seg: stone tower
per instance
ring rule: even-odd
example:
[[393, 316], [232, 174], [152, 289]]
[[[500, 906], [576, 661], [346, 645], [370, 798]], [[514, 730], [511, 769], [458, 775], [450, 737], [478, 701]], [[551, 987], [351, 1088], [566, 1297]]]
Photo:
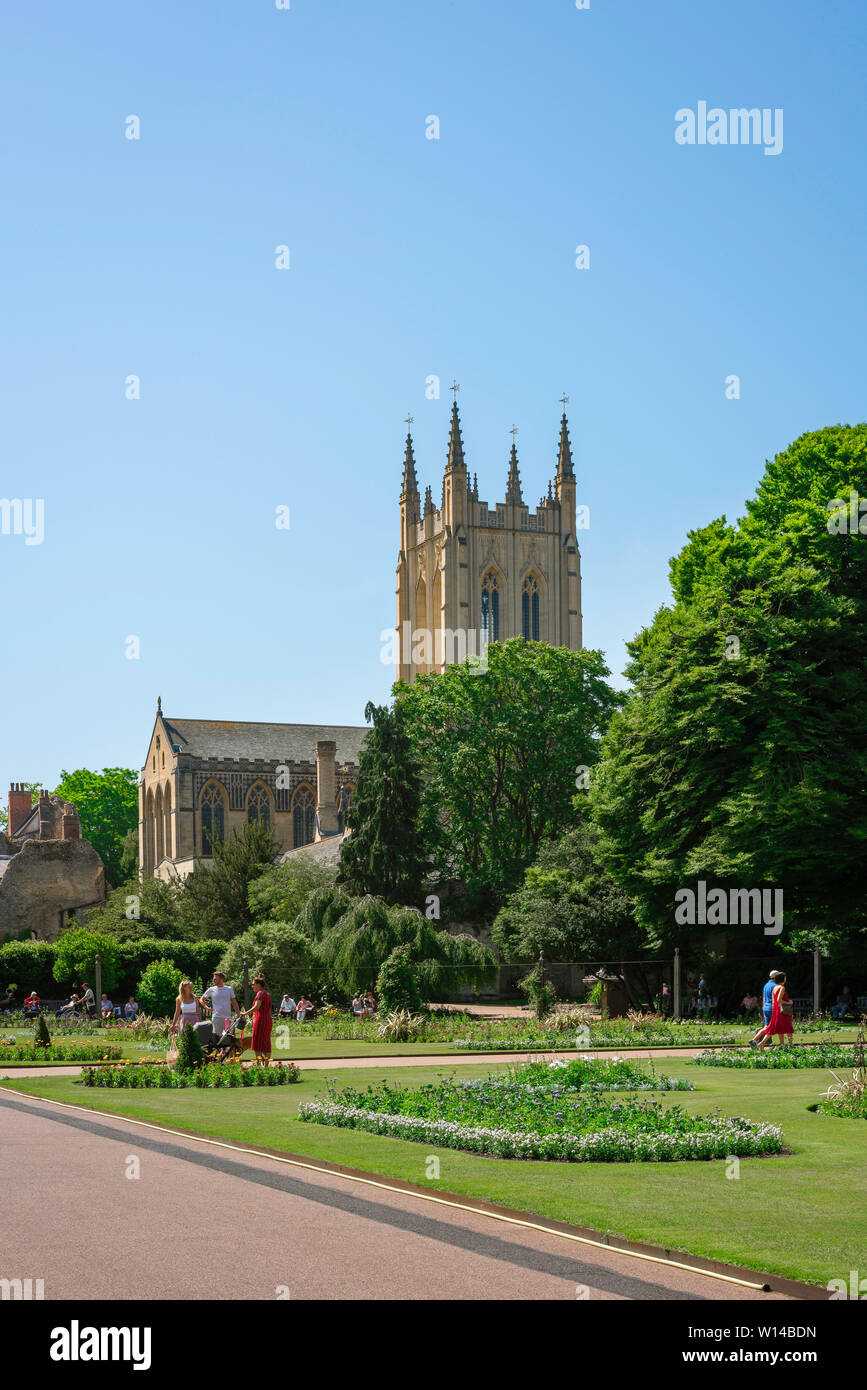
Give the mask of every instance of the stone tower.
[[434, 507], [429, 485], [422, 506], [418, 487], [412, 437], [408, 427], [400, 503], [401, 540], [397, 569], [397, 675], [403, 681], [480, 653], [488, 642], [518, 636], [576, 650], [582, 647], [580, 556], [576, 536], [576, 485], [564, 398], [555, 478], [534, 511], [524, 504], [514, 429], [508, 465], [505, 500], [492, 507], [479, 499], [477, 478], [470, 481], [464, 457], [459, 411], [454, 400], [440, 509]]

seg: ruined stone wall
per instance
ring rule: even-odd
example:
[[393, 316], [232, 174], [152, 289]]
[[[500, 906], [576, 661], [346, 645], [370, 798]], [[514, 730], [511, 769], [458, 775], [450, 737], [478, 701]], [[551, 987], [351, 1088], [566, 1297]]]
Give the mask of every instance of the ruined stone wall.
[[24, 931], [36, 932], [40, 939], [53, 940], [57, 937], [61, 921], [61, 914], [102, 903], [105, 898], [105, 877], [101, 858], [88, 842], [80, 839], [26, 840], [6, 868], [0, 883], [0, 934], [16, 935]]

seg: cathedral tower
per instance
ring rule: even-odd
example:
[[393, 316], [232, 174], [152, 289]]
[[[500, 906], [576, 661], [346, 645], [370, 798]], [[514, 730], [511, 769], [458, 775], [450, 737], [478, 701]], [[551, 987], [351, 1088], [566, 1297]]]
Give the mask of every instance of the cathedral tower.
[[479, 499], [477, 479], [470, 481], [464, 457], [456, 385], [440, 508], [436, 508], [428, 485], [423, 509], [417, 482], [409, 416], [400, 504], [401, 540], [397, 571], [397, 675], [407, 683], [417, 675], [481, 653], [487, 642], [518, 636], [579, 650], [582, 644], [580, 556], [576, 537], [576, 484], [565, 407], [569, 400], [564, 395], [556, 473], [535, 511], [524, 504], [514, 426], [507, 473], [505, 500], [492, 507]]

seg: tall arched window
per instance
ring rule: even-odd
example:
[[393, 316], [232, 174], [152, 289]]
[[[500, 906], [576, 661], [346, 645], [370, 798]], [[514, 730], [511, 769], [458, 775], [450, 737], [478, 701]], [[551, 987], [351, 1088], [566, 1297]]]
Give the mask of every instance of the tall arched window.
[[202, 790], [201, 799], [202, 855], [208, 857], [213, 853], [213, 844], [223, 840], [225, 823], [225, 797], [222, 787], [217, 783], [211, 782]]
[[144, 828], [145, 850], [145, 872], [152, 873], [155, 867], [155, 831], [154, 800], [152, 790], [148, 789], [145, 804], [145, 823]]
[[313, 842], [315, 837], [315, 800], [312, 792], [309, 787], [303, 785], [298, 788], [294, 794], [292, 806], [293, 816], [293, 848]]
[[540, 600], [538, 583], [534, 575], [527, 575], [523, 581], [522, 592], [522, 632], [525, 640], [540, 641]]
[[163, 798], [163, 804], [165, 824], [165, 842], [164, 851], [167, 858], [173, 858], [172, 839], [172, 804], [170, 783], [167, 782], [164, 789]]
[[270, 797], [266, 788], [262, 783], [256, 783], [250, 791], [247, 801], [247, 822], [260, 821], [267, 826], [271, 824], [271, 806]]
[[500, 626], [499, 619], [499, 593], [498, 578], [496, 572], [491, 568], [485, 574], [482, 580], [481, 607], [483, 642], [499, 641]]
[[162, 790], [158, 787], [155, 798], [155, 821], [156, 865], [160, 864], [164, 857], [164, 822]]

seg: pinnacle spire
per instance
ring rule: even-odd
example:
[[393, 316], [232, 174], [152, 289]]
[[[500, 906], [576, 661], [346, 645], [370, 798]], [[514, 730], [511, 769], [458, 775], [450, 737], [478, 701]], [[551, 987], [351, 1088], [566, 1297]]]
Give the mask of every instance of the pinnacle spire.
[[510, 460], [506, 494], [506, 502], [521, 505], [523, 501], [515, 439], [518, 430], [513, 425], [512, 432], [513, 440], [510, 453]]
[[427, 485], [425, 493], [424, 511], [425, 517], [434, 510], [432, 496], [431, 486]]
[[567, 418], [564, 408], [569, 398], [564, 395], [563, 400], [564, 407], [561, 424], [557, 470], [557, 479], [574, 479], [574, 473]]
[[418, 489], [412, 440], [410, 427], [412, 422], [412, 416], [407, 417], [408, 430], [407, 434], [402, 487], [402, 498], [411, 495], [418, 495]]
[[465, 466], [458, 408], [455, 398], [451, 412], [451, 423], [446, 472], [454, 470], [465, 470]]

